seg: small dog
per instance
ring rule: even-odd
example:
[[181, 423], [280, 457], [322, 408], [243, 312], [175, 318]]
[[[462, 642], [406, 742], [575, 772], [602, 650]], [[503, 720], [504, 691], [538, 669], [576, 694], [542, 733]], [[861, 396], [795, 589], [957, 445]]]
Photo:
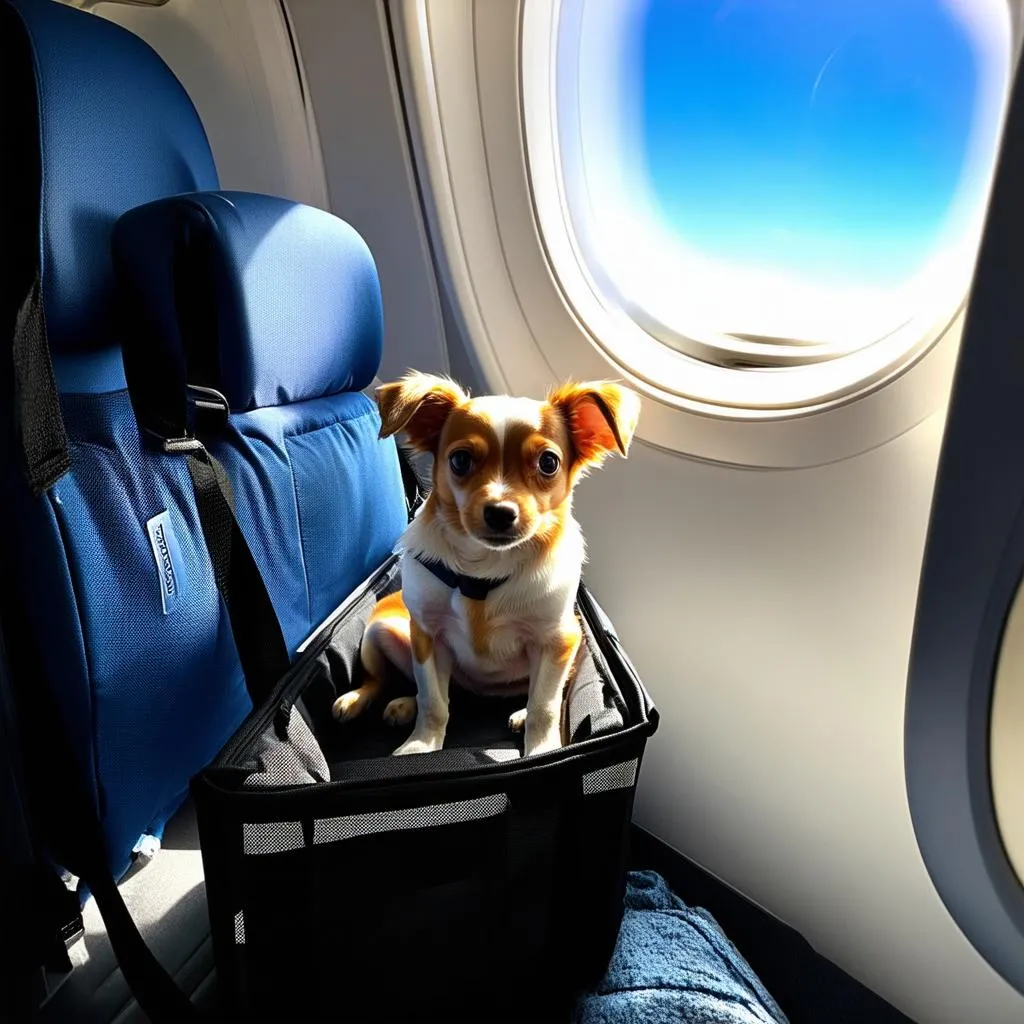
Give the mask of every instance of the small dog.
[[582, 637], [573, 608], [585, 558], [584, 538], [571, 510], [572, 492], [580, 477], [614, 451], [626, 456], [641, 412], [638, 395], [612, 382], [570, 383], [556, 389], [543, 402], [503, 395], [471, 398], [449, 378], [412, 373], [376, 390], [384, 438], [403, 431], [412, 449], [433, 455], [433, 489], [399, 542], [403, 590], [382, 598], [372, 612], [361, 642], [363, 684], [337, 698], [331, 711], [339, 721], [355, 718], [380, 694], [388, 661], [416, 683], [417, 696], [393, 699], [384, 709], [384, 721], [400, 726], [415, 720], [413, 731], [396, 755], [441, 750], [447, 729], [449, 680], [477, 693], [510, 695], [527, 691], [526, 707], [509, 718], [510, 729], [525, 730], [524, 755], [536, 755], [561, 747], [561, 702]]

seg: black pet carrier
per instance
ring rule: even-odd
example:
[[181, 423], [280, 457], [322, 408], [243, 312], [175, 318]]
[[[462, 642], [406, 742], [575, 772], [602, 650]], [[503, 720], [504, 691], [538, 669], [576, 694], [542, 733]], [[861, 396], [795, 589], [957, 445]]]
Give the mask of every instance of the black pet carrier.
[[390, 558], [315, 634], [269, 699], [254, 711], [212, 764], [193, 780], [219, 986], [224, 1002], [246, 1019], [566, 1020], [573, 996], [601, 979], [620, 926], [632, 803], [644, 745], [657, 726], [657, 714], [606, 616], [583, 586], [576, 604], [585, 639], [563, 704], [563, 720], [571, 742], [556, 752], [524, 759], [506, 722], [516, 703], [453, 691], [446, 749], [430, 755], [390, 756], [405, 734], [384, 724], [377, 707], [350, 723], [334, 722], [329, 711], [336, 696], [358, 683], [358, 649], [363, 627], [376, 600], [399, 587], [397, 558]]
[[332, 702], [355, 683], [362, 628], [378, 598], [398, 587], [399, 562], [392, 554], [417, 491], [410, 466], [403, 477], [393, 438], [382, 438], [379, 410], [364, 392], [379, 367], [383, 334], [380, 290], [371, 254], [352, 227], [326, 212], [270, 196], [206, 191], [148, 203], [122, 215], [114, 230], [112, 249], [125, 321], [124, 371], [138, 424], [149, 446], [187, 463], [211, 568], [230, 620], [253, 710], [193, 782], [221, 1004], [242, 1019], [544, 1019], [566, 1015], [573, 994], [599, 979], [612, 951], [622, 912], [628, 835], [635, 783], [645, 742], [656, 721], [645, 692], [620, 651], [609, 624], [583, 589], [577, 601], [586, 639], [567, 690], [563, 716], [571, 743], [547, 755], [522, 759], [507, 722], [516, 705], [454, 692], [445, 751], [392, 757], [403, 736], [383, 723], [379, 705], [344, 726], [330, 717]]

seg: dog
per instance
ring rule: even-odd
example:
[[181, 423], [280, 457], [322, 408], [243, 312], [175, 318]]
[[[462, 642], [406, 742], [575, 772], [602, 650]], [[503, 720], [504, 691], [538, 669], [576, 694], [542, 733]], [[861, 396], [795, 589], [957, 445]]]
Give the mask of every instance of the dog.
[[336, 698], [331, 713], [341, 722], [358, 717], [381, 693], [389, 661], [416, 684], [416, 696], [393, 699], [383, 710], [385, 721], [397, 726], [415, 722], [410, 736], [394, 753], [400, 755], [437, 751], [443, 747], [449, 715], [449, 681], [481, 694], [527, 694], [526, 707], [510, 716], [509, 728], [524, 732], [524, 756], [539, 755], [562, 747], [562, 699], [582, 640], [574, 603], [585, 559], [585, 540], [572, 512], [573, 491], [580, 478], [614, 452], [627, 457], [640, 413], [640, 398], [615, 382], [568, 383], [552, 391], [544, 401], [500, 395], [471, 398], [450, 378], [412, 372], [376, 390], [383, 439], [404, 432], [409, 448], [433, 455], [433, 488], [396, 546], [400, 559], [402, 590], [382, 598], [372, 610], [359, 650], [364, 676], [360, 686]]

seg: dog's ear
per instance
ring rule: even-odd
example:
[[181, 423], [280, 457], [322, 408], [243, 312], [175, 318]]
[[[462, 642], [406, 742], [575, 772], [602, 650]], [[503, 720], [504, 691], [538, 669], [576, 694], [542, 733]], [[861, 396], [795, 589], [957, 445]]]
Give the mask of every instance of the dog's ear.
[[640, 414], [640, 398], [635, 392], [609, 381], [578, 383], [570, 382], [554, 390], [548, 397], [548, 402], [562, 414], [570, 432], [576, 461], [585, 465], [599, 465], [607, 454], [617, 450], [623, 457], [627, 456]]
[[410, 372], [398, 381], [383, 385], [376, 390], [376, 398], [382, 422], [380, 433], [382, 439], [404, 430], [411, 446], [423, 452], [433, 451], [449, 413], [469, 400], [463, 390], [449, 378], [416, 372]]

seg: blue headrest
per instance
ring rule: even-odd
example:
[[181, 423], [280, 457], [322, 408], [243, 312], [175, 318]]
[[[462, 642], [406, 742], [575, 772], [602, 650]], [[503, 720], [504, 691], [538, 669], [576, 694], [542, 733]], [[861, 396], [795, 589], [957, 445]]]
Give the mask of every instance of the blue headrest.
[[111, 317], [114, 280], [110, 256], [110, 233], [117, 218], [126, 210], [160, 196], [218, 187], [217, 174], [202, 124], [185, 90], [157, 54], [139, 38], [105, 19], [52, 2], [15, 0], [14, 6], [26, 27], [35, 57], [43, 170], [41, 233], [44, 305], [51, 349], [57, 353], [93, 351], [115, 341]]
[[227, 398], [231, 411], [243, 411], [366, 388], [375, 375], [381, 358], [383, 325], [380, 289], [373, 258], [355, 229], [329, 213], [279, 198], [241, 192], [208, 192], [162, 199], [126, 213], [114, 228], [113, 251], [125, 309], [134, 322], [124, 324], [125, 351], [144, 346], [146, 363], [180, 368], [188, 361], [188, 384], [215, 388]]

